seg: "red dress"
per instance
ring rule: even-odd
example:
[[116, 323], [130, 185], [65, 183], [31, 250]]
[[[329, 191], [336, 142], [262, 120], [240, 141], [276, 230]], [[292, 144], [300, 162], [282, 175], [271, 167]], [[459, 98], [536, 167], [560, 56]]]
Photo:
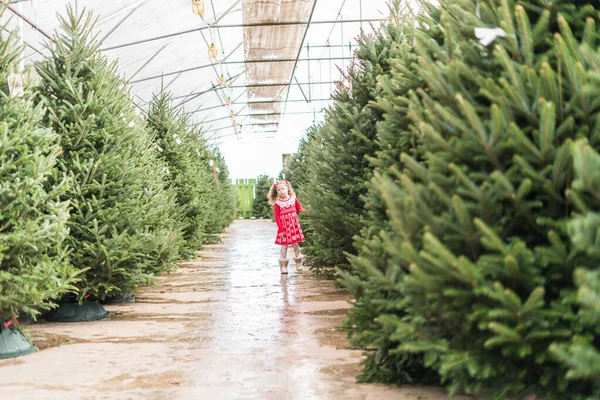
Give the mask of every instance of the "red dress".
[[302, 230], [300, 226], [297, 213], [303, 212], [303, 208], [295, 196], [290, 196], [290, 198], [284, 201], [278, 199], [274, 205], [274, 210], [275, 220], [278, 226], [278, 232], [275, 244], [282, 245], [290, 245], [301, 242], [305, 240]]

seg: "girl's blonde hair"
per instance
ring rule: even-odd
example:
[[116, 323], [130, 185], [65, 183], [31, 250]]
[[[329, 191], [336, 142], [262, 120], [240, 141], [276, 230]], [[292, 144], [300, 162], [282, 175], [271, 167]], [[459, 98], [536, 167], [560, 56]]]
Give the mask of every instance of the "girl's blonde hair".
[[288, 194], [291, 196], [295, 196], [295, 193], [293, 188], [290, 182], [285, 180], [279, 180], [281, 181], [276, 181], [271, 187], [269, 191], [268, 196], [269, 204], [274, 205], [276, 202], [278, 198], [277, 190], [277, 186], [281, 184], [286, 184], [286, 185], [288, 189]]

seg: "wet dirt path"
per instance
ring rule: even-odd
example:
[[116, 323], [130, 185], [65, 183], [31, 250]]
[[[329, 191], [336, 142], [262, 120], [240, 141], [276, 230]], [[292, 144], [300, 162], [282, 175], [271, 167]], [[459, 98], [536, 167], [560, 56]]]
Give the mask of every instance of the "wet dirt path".
[[39, 323], [26, 328], [41, 351], [24, 357], [0, 361], [0, 394], [12, 399], [355, 399], [441, 400], [449, 398], [437, 388], [411, 387], [400, 388], [383, 385], [355, 384], [355, 377], [359, 372], [360, 351], [348, 350], [344, 334], [336, 330], [348, 309], [350, 297], [328, 281], [315, 280], [307, 271], [297, 272], [292, 266], [288, 277], [279, 274], [278, 247], [272, 243], [277, 226], [267, 221], [237, 221], [223, 234], [223, 244], [208, 246], [198, 253], [198, 260], [182, 263], [177, 271], [159, 279], [159, 286], [140, 289], [135, 303], [107, 306], [111, 320], [85, 323]]

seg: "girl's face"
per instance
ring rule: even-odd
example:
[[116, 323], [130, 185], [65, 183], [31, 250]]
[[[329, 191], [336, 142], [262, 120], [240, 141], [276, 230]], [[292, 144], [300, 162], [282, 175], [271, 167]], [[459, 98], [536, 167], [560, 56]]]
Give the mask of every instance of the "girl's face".
[[278, 197], [281, 198], [287, 198], [289, 195], [287, 184], [283, 183], [277, 185], [277, 189]]

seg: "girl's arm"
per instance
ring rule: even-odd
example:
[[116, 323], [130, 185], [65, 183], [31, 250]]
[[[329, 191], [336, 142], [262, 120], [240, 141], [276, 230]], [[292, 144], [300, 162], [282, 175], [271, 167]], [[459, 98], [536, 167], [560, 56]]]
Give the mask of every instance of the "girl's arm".
[[274, 210], [275, 222], [277, 223], [278, 229], [278, 233], [283, 232], [284, 230], [281, 222], [280, 215], [280, 207], [276, 204], [274, 204]]
[[299, 213], [303, 212], [304, 210], [304, 209], [301, 204], [296, 197], [295, 204], [296, 212]]

